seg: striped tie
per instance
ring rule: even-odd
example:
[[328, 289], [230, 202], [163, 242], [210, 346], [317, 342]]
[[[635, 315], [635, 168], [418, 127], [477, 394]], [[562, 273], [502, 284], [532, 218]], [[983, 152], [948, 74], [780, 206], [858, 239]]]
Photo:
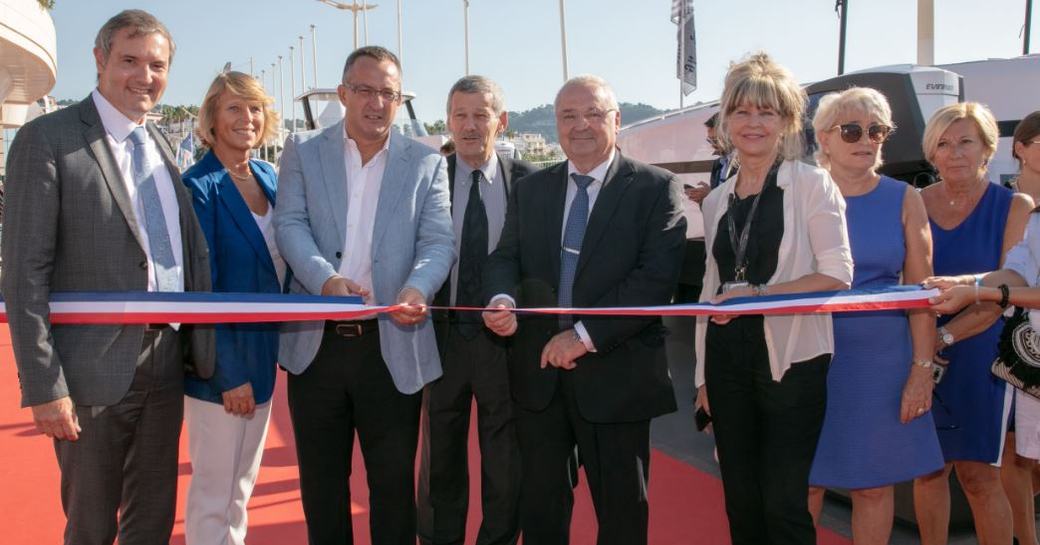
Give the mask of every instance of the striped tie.
[[142, 205], [145, 229], [148, 239], [152, 267], [157, 291], [179, 291], [178, 286], [175, 261], [171, 242], [155, 179], [152, 173], [153, 169], [148, 160], [146, 150], [146, 129], [141, 126], [134, 129], [128, 137], [133, 144], [132, 157], [132, 168], [134, 181]]
[[[577, 188], [576, 192], [570, 207], [564, 232], [561, 254], [560, 278], [558, 292], [558, 306], [562, 308], [572, 307], [573, 286], [589, 212], [589, 203], [588, 186], [594, 181], [593, 177], [573, 173], [571, 176]], [[560, 315], [560, 327], [568, 328], [573, 325], [573, 317], [569, 315]]]

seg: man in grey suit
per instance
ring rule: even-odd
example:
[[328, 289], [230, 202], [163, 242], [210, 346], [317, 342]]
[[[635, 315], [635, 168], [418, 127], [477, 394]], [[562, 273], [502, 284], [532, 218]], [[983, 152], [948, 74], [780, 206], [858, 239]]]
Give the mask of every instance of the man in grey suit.
[[352, 543], [349, 479], [355, 429], [359, 437], [370, 489], [370, 522], [373, 544], [415, 544], [415, 504], [414, 473], [422, 387], [442, 374], [427, 304], [448, 275], [454, 255], [445, 160], [437, 151], [402, 136], [391, 128], [401, 97], [400, 62], [389, 50], [375, 46], [359, 48], [347, 58], [338, 94], [347, 111], [345, 121], [318, 131], [296, 134], [287, 141], [280, 162], [279, 199], [274, 218], [278, 247], [295, 274], [290, 292], [337, 296], [358, 295], [374, 305], [402, 304], [394, 313], [352, 322], [310, 322], [285, 325], [281, 341], [279, 362], [289, 371], [288, 396], [299, 462], [301, 494], [311, 545]]
[[[481, 471], [480, 475], [482, 520], [476, 540], [477, 545], [501, 545], [517, 543], [517, 504], [520, 480], [520, 460], [509, 388], [506, 340], [485, 329], [479, 312], [435, 311], [434, 318], [445, 375], [427, 387], [424, 400], [423, 437], [418, 489], [420, 542], [426, 545], [461, 545], [465, 540], [469, 493], [468, 452], [469, 426], [473, 400], [477, 402]], [[459, 261], [433, 302], [435, 306], [483, 307], [482, 269], [489, 253], [496, 247], [505, 219], [508, 196], [517, 180], [536, 171], [532, 164], [496, 153], [495, 140], [509, 126], [502, 90], [495, 82], [483, 76], [471, 75], [459, 79], [448, 92], [447, 123], [457, 150], [447, 158], [453, 218]]]
[[166, 28], [149, 13], [128, 9], [109, 20], [99, 31], [93, 50], [98, 72], [98, 86], [84, 101], [28, 123], [19, 131], [10, 151], [3, 247], [2, 285], [22, 393], [22, 405], [31, 407], [37, 429], [53, 438], [61, 476], [61, 500], [67, 519], [65, 544], [112, 544], [118, 533], [120, 545], [167, 543], [174, 523], [179, 435], [183, 409], [183, 379], [186, 363], [203, 377], [213, 374], [213, 331], [174, 324], [127, 325], [51, 325], [47, 303], [53, 291], [207, 291], [211, 282], [206, 243], [164, 136], [144, 119], [163, 93], [175, 46]]

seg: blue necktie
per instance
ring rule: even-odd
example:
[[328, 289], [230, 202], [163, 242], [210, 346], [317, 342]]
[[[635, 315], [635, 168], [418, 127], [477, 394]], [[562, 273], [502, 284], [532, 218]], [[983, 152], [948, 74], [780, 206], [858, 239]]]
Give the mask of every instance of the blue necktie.
[[[577, 188], [568, 213], [564, 233], [561, 254], [560, 279], [558, 289], [558, 306], [562, 308], [572, 307], [573, 286], [589, 212], [589, 203], [588, 186], [594, 181], [593, 177], [573, 173], [571, 176]], [[573, 324], [573, 318], [569, 315], [560, 315], [560, 326], [566, 328]]]
[[128, 136], [133, 145], [132, 156], [132, 165], [133, 177], [142, 205], [145, 229], [148, 237], [150, 253], [157, 291], [179, 291], [176, 270], [176, 264], [163, 210], [152, 168], [148, 161], [146, 150], [146, 129], [142, 126], [134, 129]]

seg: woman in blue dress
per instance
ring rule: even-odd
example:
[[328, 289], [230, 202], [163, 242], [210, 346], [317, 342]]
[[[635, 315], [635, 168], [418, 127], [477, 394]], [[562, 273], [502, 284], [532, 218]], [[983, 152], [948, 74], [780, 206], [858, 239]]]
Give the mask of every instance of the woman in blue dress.
[[[944, 463], [930, 413], [935, 317], [928, 309], [909, 312], [895, 311], [844, 313], [833, 315], [835, 350], [828, 376], [826, 414], [810, 477], [810, 508], [817, 520], [825, 487], [850, 489], [853, 507], [852, 524], [853, 540], [857, 545], [888, 544], [893, 520], [893, 484], [940, 470]], [[813, 121], [818, 147], [817, 162], [828, 170], [846, 200], [846, 219], [854, 263], [853, 288], [874, 288], [919, 283], [931, 274], [931, 241], [927, 215], [921, 197], [907, 184], [876, 173], [881, 163], [881, 146], [892, 129], [891, 109], [884, 96], [872, 88], [855, 88], [825, 96], [821, 101]]]
[[[932, 413], [946, 463], [943, 469], [915, 480], [914, 497], [923, 544], [946, 543], [949, 523], [949, 473], [954, 469], [970, 504], [980, 544], [1012, 542], [1012, 518], [1009, 504], [1001, 484], [999, 468], [1012, 397], [1011, 388], [988, 371], [997, 353], [997, 343], [1002, 326], [1001, 309], [993, 303], [972, 304], [957, 315], [940, 319], [936, 343], [936, 361], [948, 365], [934, 392]], [[970, 274], [999, 269], [1008, 250], [1020, 240], [1033, 203], [1028, 197], [987, 181], [987, 164], [995, 152], [999, 131], [992, 113], [982, 104], [968, 102], [951, 105], [938, 110], [927, 123], [923, 144], [925, 156], [938, 171], [941, 181], [921, 191], [931, 226], [934, 249], [934, 269], [936, 276]]]

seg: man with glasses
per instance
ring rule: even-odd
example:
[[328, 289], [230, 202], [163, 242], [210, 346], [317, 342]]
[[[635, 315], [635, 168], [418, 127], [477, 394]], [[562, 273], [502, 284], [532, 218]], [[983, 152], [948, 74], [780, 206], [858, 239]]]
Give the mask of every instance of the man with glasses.
[[485, 324], [496, 334], [514, 339], [509, 355], [510, 387], [514, 398], [523, 472], [519, 516], [524, 543], [567, 544], [573, 499], [567, 464], [576, 444], [587, 477], [598, 520], [598, 545], [647, 543], [650, 419], [677, 409], [665, 355], [665, 329], [659, 316], [526, 315], [519, 318], [507, 310], [512, 307], [624, 307], [668, 304], [677, 282], [685, 240], [682, 187], [669, 172], [625, 158], [614, 146], [621, 121], [616, 98], [607, 83], [596, 76], [580, 76], [565, 83], [555, 98], [555, 113], [560, 142], [568, 160], [520, 180], [512, 191], [500, 242], [484, 268], [484, 288], [490, 302], [484, 314]]
[[347, 109], [344, 121], [319, 131], [295, 134], [287, 140], [280, 162], [279, 200], [274, 219], [279, 249], [294, 273], [290, 292], [331, 296], [359, 296], [372, 305], [403, 305], [393, 312], [361, 320], [294, 323], [283, 327], [279, 363], [289, 371], [288, 396], [299, 461], [301, 496], [311, 545], [352, 543], [349, 479], [355, 430], [359, 438], [370, 490], [370, 525], [373, 544], [415, 544], [414, 474], [422, 387], [441, 375], [441, 365], [426, 305], [444, 281], [455, 258], [445, 159], [436, 151], [391, 130], [400, 99], [401, 71], [397, 56], [380, 46], [357, 48], [346, 61], [338, 96]]

